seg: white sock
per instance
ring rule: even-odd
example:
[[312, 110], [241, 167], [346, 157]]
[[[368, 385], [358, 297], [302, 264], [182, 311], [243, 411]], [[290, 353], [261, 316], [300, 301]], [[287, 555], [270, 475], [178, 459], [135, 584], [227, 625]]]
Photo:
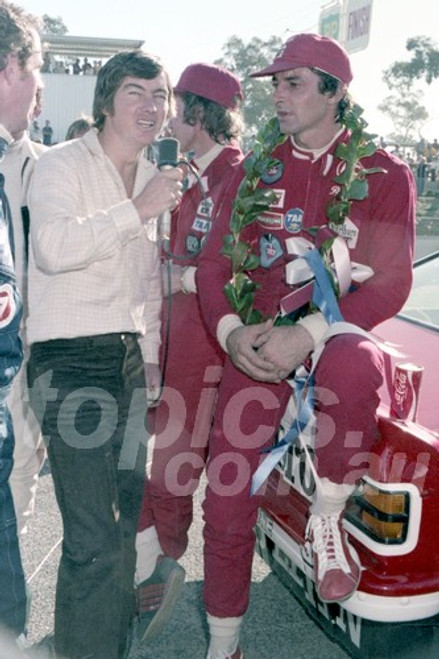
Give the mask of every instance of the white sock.
[[136, 547], [137, 555], [135, 579], [135, 585], [137, 585], [150, 577], [154, 570], [156, 565], [157, 559], [163, 552], [159, 542], [156, 530], [154, 526], [151, 526], [142, 531], [137, 533], [136, 538]]
[[317, 515], [323, 515], [340, 514], [343, 510], [347, 500], [355, 488], [353, 485], [341, 484], [337, 484], [330, 481], [325, 477], [320, 480], [320, 486], [316, 490], [311, 507], [311, 513]]
[[238, 617], [220, 618], [207, 614], [207, 618], [210, 635], [210, 642], [207, 657], [206, 659], [224, 659], [231, 656], [236, 650], [238, 646], [240, 629], [243, 621], [243, 617]]

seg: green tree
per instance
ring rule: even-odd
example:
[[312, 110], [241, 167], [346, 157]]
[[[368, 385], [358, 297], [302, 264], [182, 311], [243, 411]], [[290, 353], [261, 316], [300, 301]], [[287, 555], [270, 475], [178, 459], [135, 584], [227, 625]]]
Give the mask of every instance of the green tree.
[[222, 48], [223, 56], [214, 63], [218, 65], [223, 66], [237, 75], [242, 84], [244, 96], [243, 111], [246, 127], [244, 137], [244, 146], [248, 148], [259, 129], [263, 125], [274, 115], [273, 105], [271, 99], [271, 82], [269, 78], [255, 79], [249, 77], [250, 73], [263, 68], [272, 62], [275, 55], [280, 49], [283, 42], [279, 37], [273, 36], [266, 41], [254, 36], [247, 44], [237, 36], [232, 36]]
[[390, 88], [400, 83], [404, 83], [409, 87], [416, 80], [423, 80], [428, 84], [439, 77], [439, 50], [437, 46], [430, 38], [423, 36], [408, 38], [406, 45], [406, 49], [411, 55], [411, 59], [407, 61], [396, 61], [384, 72], [384, 79]]
[[61, 17], [51, 17], [46, 14], [44, 14], [42, 18], [43, 22], [43, 29], [45, 34], [51, 34], [64, 35], [68, 33], [68, 29], [64, 23]]
[[416, 83], [431, 84], [439, 75], [439, 50], [430, 38], [423, 36], [418, 36], [407, 39], [406, 48], [411, 57], [406, 61], [397, 61], [392, 64], [384, 71], [383, 78], [391, 93], [377, 108], [392, 120], [395, 131], [391, 138], [396, 142], [404, 144], [413, 143], [416, 139], [429, 116], [426, 109], [419, 100], [423, 95], [422, 89]]
[[427, 110], [418, 102], [419, 92], [411, 90], [404, 84], [397, 87], [393, 86], [393, 93], [384, 99], [378, 108], [381, 112], [389, 117], [393, 124], [394, 132], [388, 136], [395, 143], [404, 145], [413, 144], [420, 133], [422, 128], [429, 116]]

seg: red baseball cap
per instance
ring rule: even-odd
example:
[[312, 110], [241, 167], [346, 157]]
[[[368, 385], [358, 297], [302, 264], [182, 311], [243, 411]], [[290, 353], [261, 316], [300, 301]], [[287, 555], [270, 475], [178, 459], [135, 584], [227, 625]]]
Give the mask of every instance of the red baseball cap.
[[174, 88], [174, 93], [180, 93], [189, 92], [215, 102], [226, 108], [236, 109], [243, 98], [242, 88], [239, 79], [231, 72], [221, 67], [213, 65], [201, 63], [196, 63], [188, 66], [183, 72], [177, 84]]
[[294, 36], [287, 40], [283, 47], [277, 54], [271, 65], [250, 75], [250, 77], [261, 77], [292, 69], [304, 67], [318, 69], [333, 76], [348, 86], [353, 77], [348, 54], [338, 42], [328, 37], [309, 33], [302, 33]]

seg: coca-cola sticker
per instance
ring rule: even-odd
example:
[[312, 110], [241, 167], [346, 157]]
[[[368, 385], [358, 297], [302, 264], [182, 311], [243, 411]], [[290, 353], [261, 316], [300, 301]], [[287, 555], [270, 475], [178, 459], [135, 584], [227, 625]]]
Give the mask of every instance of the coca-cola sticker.
[[408, 362], [406, 363], [396, 364], [393, 382], [390, 415], [396, 418], [407, 421], [415, 421], [418, 403], [423, 367], [419, 365]]
[[16, 311], [16, 307], [13, 289], [11, 285], [6, 283], [0, 286], [0, 329], [8, 326], [13, 319], [15, 315]]

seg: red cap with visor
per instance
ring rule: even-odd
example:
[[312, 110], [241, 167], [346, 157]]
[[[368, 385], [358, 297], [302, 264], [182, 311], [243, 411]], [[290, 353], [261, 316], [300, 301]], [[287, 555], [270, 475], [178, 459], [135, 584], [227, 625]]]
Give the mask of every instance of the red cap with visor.
[[353, 77], [348, 54], [344, 48], [336, 41], [328, 37], [309, 33], [294, 35], [286, 42], [275, 58], [272, 64], [265, 68], [250, 75], [250, 77], [261, 77], [292, 69], [305, 67], [310, 68], [316, 68], [336, 78], [346, 85], [350, 83]]
[[234, 74], [223, 68], [213, 65], [201, 63], [197, 63], [188, 66], [181, 75], [179, 80], [174, 88], [174, 94], [189, 92], [215, 102], [226, 108], [235, 109], [239, 107], [239, 103], [243, 97], [242, 89], [239, 79]]

